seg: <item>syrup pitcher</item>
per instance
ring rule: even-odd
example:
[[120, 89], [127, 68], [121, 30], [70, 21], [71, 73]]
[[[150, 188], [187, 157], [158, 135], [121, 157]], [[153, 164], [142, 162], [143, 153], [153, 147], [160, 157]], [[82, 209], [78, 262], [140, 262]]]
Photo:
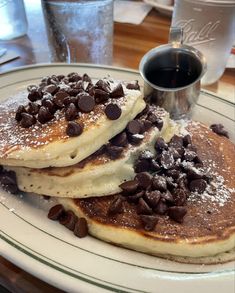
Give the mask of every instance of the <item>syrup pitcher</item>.
[[146, 53], [141, 60], [139, 67], [140, 73], [144, 81], [144, 95], [148, 98], [155, 104], [166, 109], [170, 114], [171, 118], [176, 119], [190, 118], [192, 114], [192, 110], [198, 99], [200, 92], [200, 81], [206, 70], [206, 60], [202, 53], [193, 47], [183, 44], [183, 32], [182, 28], [172, 27], [170, 30], [169, 39], [169, 43], [155, 48]]

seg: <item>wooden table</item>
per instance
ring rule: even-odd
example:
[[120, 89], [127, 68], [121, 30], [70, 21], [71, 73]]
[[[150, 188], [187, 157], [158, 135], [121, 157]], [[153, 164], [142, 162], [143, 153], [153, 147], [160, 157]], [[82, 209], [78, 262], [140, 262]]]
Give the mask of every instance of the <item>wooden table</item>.
[[[152, 10], [141, 25], [136, 26], [128, 24], [115, 23], [114, 30], [114, 50], [113, 65], [138, 69], [138, 65], [141, 58], [148, 50], [158, 45], [167, 43], [170, 24], [170, 17], [161, 15], [157, 11]], [[44, 23], [43, 21], [41, 8], [39, 0], [25, 0], [29, 25], [28, 35], [19, 39], [14, 40], [7, 42], [0, 42], [0, 47], [4, 47], [8, 49], [13, 49], [20, 55], [19, 59], [0, 66], [0, 73], [19, 66], [44, 62], [49, 62], [47, 41]], [[2, 286], [13, 292], [20, 293], [24, 292], [41, 293], [58, 293], [62, 291], [51, 286], [27, 273], [9, 262], [0, 256], [0, 292], [4, 292]], [[229, 97], [234, 101], [235, 95], [235, 78], [234, 69], [227, 69], [220, 80], [216, 83], [205, 88], [219, 95]]]

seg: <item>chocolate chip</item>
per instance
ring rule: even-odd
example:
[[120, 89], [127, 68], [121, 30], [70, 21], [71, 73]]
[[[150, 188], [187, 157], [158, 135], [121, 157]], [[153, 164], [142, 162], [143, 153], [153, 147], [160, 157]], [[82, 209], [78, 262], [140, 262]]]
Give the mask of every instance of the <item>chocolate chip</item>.
[[95, 85], [96, 88], [106, 92], [108, 93], [110, 92], [110, 88], [109, 84], [105, 81], [103, 80], [99, 80]]
[[133, 203], [137, 203], [141, 197], [143, 197], [145, 193], [144, 190], [142, 190], [134, 194], [124, 194], [128, 201]]
[[166, 150], [168, 149], [168, 145], [167, 145], [162, 137], [158, 137], [155, 143], [155, 146], [154, 146], [157, 152], [163, 152], [161, 151]]
[[117, 135], [113, 138], [112, 138], [110, 142], [112, 143], [110, 144], [114, 144], [112, 145], [123, 147], [127, 145], [128, 143], [127, 136], [125, 132], [123, 132]]
[[14, 171], [7, 171], [2, 169], [0, 175], [0, 183], [3, 189], [10, 193], [15, 194], [19, 191], [18, 188], [17, 182], [16, 175]]
[[163, 201], [162, 202], [161, 198], [157, 205], [154, 209], [154, 212], [160, 215], [162, 215], [166, 213], [168, 209], [168, 205]]
[[144, 135], [140, 134], [133, 134], [133, 135], [128, 133], [128, 137], [127, 135], [129, 143], [133, 144], [131, 145], [136, 145], [140, 144], [143, 139], [144, 139]]
[[167, 189], [167, 183], [165, 178], [156, 174], [156, 176], [155, 174], [152, 180], [152, 187], [154, 190], [158, 190], [162, 192], [166, 191]]
[[60, 108], [63, 108], [64, 106], [64, 99], [70, 96], [69, 95], [69, 94], [63, 91], [59, 91], [54, 95], [53, 99], [53, 103]]
[[141, 125], [138, 120], [133, 120], [128, 123], [126, 128], [129, 133], [132, 134], [139, 134], [141, 131]]
[[38, 113], [38, 117], [37, 117], [39, 122], [43, 124], [49, 121], [55, 117], [50, 113], [49, 109], [43, 106], [41, 106]]
[[163, 120], [162, 119], [158, 119], [154, 124], [158, 129], [160, 132], [162, 130], [163, 124]]
[[174, 165], [174, 159], [173, 155], [169, 152], [165, 151], [163, 151], [160, 158], [160, 162], [164, 169], [169, 169], [173, 167]]
[[167, 200], [165, 201], [171, 204], [175, 203], [174, 202], [174, 200], [173, 196], [169, 190], [165, 191], [167, 192], [161, 194], [162, 199]]
[[188, 146], [187, 144], [187, 149], [196, 153], [197, 153], [197, 149], [195, 145], [189, 144]]
[[152, 180], [152, 175], [151, 175], [147, 172], [141, 172], [136, 175], [134, 179], [139, 183], [139, 186], [146, 189], [147, 188], [150, 186], [151, 186]]
[[79, 82], [77, 81], [82, 80], [82, 77], [76, 73], [75, 73], [69, 76], [69, 82]]
[[147, 159], [143, 160], [138, 160], [135, 164], [134, 168], [136, 173], [138, 173], [147, 171], [151, 170], [150, 169], [151, 164], [150, 161]]
[[24, 106], [22, 105], [20, 105], [17, 109], [15, 116], [15, 119], [19, 122], [22, 118], [21, 114], [23, 113], [27, 113], [27, 112]]
[[167, 185], [167, 189], [172, 190], [175, 188], [177, 188], [178, 184], [174, 182], [173, 178], [169, 177], [165, 177], [166, 179]]
[[77, 110], [76, 106], [72, 103], [68, 106], [68, 107], [65, 112], [65, 118], [67, 121], [71, 121], [77, 118], [78, 113]]
[[170, 218], [179, 223], [182, 223], [185, 215], [186, 215], [187, 211], [186, 207], [176, 206], [172, 207], [171, 206], [168, 210], [168, 214]]
[[74, 232], [74, 233], [77, 237], [82, 238], [88, 235], [88, 227], [87, 222], [85, 218], [79, 218], [76, 223], [75, 225]]
[[173, 178], [173, 179], [177, 179], [180, 175], [180, 170], [176, 169], [169, 169], [171, 170], [166, 170], [166, 175]]
[[88, 94], [82, 94], [84, 95], [80, 95], [78, 99], [78, 106], [81, 111], [85, 113], [89, 113], [90, 112], [94, 109], [95, 105], [95, 101], [94, 97], [93, 97]]
[[154, 158], [154, 154], [150, 151], [149, 150], [146, 150], [142, 151], [139, 155], [139, 160], [143, 160], [147, 159], [148, 160], [152, 160]]
[[136, 180], [131, 180], [124, 182], [118, 186], [126, 193], [132, 193], [136, 192], [137, 188], [138, 188], [139, 184]]
[[174, 135], [171, 139], [169, 143], [169, 146], [177, 149], [180, 148], [184, 147], [183, 146], [183, 137], [175, 135]]
[[72, 121], [70, 121], [69, 120], [68, 125], [66, 129], [66, 134], [71, 137], [75, 137], [81, 135], [83, 131], [83, 125], [80, 123]]
[[144, 230], [149, 231], [153, 231], [159, 220], [159, 218], [155, 215], [141, 215], [139, 216], [141, 221], [144, 228]]
[[143, 123], [144, 123], [144, 127], [145, 131], [147, 131], [151, 128], [153, 124], [149, 121], [148, 120], [144, 120]]
[[76, 107], [78, 100], [78, 98], [74, 96], [68, 96], [64, 98], [63, 102], [65, 106], [67, 106], [71, 104], [71, 103], [75, 105]]
[[85, 73], [82, 78], [83, 81], [91, 83], [92, 81], [90, 77]]
[[185, 189], [177, 188], [175, 189], [173, 189], [172, 193], [175, 205], [177, 206], [181, 206], [185, 205], [187, 198], [188, 193], [187, 192]]
[[110, 204], [109, 208], [108, 209], [108, 215], [114, 215], [120, 213], [124, 212], [123, 211], [123, 199], [119, 196], [118, 196], [113, 199], [113, 200]]
[[189, 184], [189, 188], [191, 192], [199, 192], [197, 193], [202, 194], [205, 190], [207, 186], [207, 184], [205, 180], [203, 179], [194, 179], [196, 180], [192, 180]]
[[194, 160], [197, 156], [197, 154], [195, 152], [188, 149], [185, 149], [184, 154], [184, 158], [186, 161], [190, 161], [190, 162]]
[[106, 92], [106, 91], [99, 89], [94, 89], [94, 96], [96, 103], [101, 103], [107, 101], [109, 98], [109, 93]]
[[53, 100], [46, 99], [44, 101], [43, 99], [42, 105], [46, 107], [52, 115], [56, 112], [57, 108], [53, 102], [51, 101]]
[[46, 85], [48, 86], [44, 87], [43, 92], [46, 92], [52, 94], [52, 95], [55, 94], [56, 90], [57, 92], [57, 86], [53, 84], [49, 84], [51, 85]]
[[228, 132], [225, 130], [223, 125], [221, 124], [213, 124], [209, 127], [211, 128], [213, 132], [221, 136], [225, 136], [225, 137], [229, 138]]
[[54, 206], [49, 210], [48, 214], [48, 218], [52, 220], [58, 220], [65, 212], [64, 207], [60, 204]]
[[117, 120], [121, 115], [122, 111], [120, 107], [116, 104], [111, 103], [107, 105], [105, 109], [105, 113], [108, 119], [113, 120]]
[[40, 107], [37, 103], [33, 102], [29, 102], [27, 110], [28, 113], [32, 115], [36, 115], [38, 112]]
[[153, 191], [146, 191], [145, 196], [144, 194], [144, 198], [149, 205], [149, 206], [153, 208], [156, 207], [161, 197], [161, 192], [157, 190]]
[[152, 209], [149, 206], [143, 198], [140, 198], [137, 205], [137, 213], [140, 214], [149, 215], [153, 213]]
[[57, 78], [60, 82], [65, 76], [63, 74], [59, 74], [61, 75], [57, 75]]
[[152, 159], [150, 165], [150, 167], [151, 171], [158, 172], [162, 169], [161, 168], [159, 164], [156, 160]]
[[140, 90], [140, 87], [137, 80], [136, 79], [135, 83], [128, 83], [126, 86], [127, 89], [132, 90]]
[[190, 144], [192, 144], [192, 140], [190, 135], [188, 134], [184, 136], [183, 139], [183, 146], [186, 147]]
[[183, 154], [184, 154], [184, 151], [182, 147], [182, 151], [180, 148], [176, 149], [171, 147], [169, 149], [169, 153], [171, 153], [174, 159], [174, 160], [181, 159]]
[[147, 117], [146, 119], [152, 123], [153, 124], [154, 124], [158, 121], [159, 117], [158, 119], [157, 115], [153, 114], [155, 113], [150, 112]]
[[196, 169], [188, 169], [186, 170], [187, 174], [187, 177], [190, 181], [196, 179], [202, 179], [203, 177], [203, 173], [199, 171]]
[[119, 146], [115, 146], [115, 145], [108, 144], [106, 147], [106, 151], [108, 156], [112, 159], [114, 160], [120, 157], [123, 151], [123, 147]]
[[21, 113], [21, 118], [20, 123], [21, 127], [25, 128], [29, 128], [30, 127], [36, 123], [36, 118], [34, 116], [27, 113]]
[[124, 93], [123, 88], [120, 82], [112, 91], [110, 94], [110, 97], [113, 98], [117, 98], [124, 97]]
[[78, 218], [74, 213], [73, 211], [69, 210], [70, 211], [66, 211], [59, 219], [60, 224], [64, 225], [66, 227], [70, 230], [73, 231], [75, 229], [75, 225], [78, 219]]
[[29, 91], [28, 98], [31, 102], [34, 102], [40, 99], [41, 99], [42, 96], [39, 91], [35, 90], [34, 90], [30, 92]]

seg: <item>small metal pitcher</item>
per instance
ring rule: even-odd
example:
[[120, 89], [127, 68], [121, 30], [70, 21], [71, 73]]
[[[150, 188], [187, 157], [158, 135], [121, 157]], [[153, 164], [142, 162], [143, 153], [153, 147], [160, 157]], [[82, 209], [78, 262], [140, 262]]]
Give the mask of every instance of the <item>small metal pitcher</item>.
[[[206, 70], [206, 60], [202, 53], [193, 47], [182, 44], [183, 36], [183, 32], [181, 28], [176, 28], [172, 27], [170, 30], [169, 41], [171, 43], [154, 48], [145, 54], [140, 62], [139, 69], [141, 75], [144, 80], [144, 95], [155, 104], [166, 109], [170, 114], [171, 118], [176, 119], [191, 118], [192, 110], [198, 99], [200, 92], [200, 81]], [[153, 83], [147, 77], [149, 72], [151, 72], [156, 69], [163, 69], [166, 68], [176, 68], [193, 73], [194, 79], [188, 84], [178, 87], [163, 87]]]

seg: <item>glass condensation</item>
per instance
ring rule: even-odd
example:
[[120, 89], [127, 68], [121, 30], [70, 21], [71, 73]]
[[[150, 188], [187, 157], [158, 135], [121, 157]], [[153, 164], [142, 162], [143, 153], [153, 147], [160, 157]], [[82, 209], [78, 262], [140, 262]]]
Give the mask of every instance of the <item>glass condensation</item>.
[[175, 5], [172, 22], [172, 26], [182, 27], [184, 30], [184, 43], [193, 46], [199, 50], [205, 55], [208, 69], [202, 80], [202, 84], [211, 84], [217, 81], [222, 75], [225, 69], [226, 65], [233, 43], [235, 40], [235, 1], [210, 1], [176, 0]]
[[8, 40], [16, 38], [25, 35], [27, 32], [27, 27], [28, 29], [26, 15], [23, 0], [0, 0], [0, 40]]
[[113, 0], [73, 1], [56, 1], [42, 0], [43, 11], [47, 29], [48, 40], [51, 53], [51, 62], [80, 62], [102, 64], [112, 64], [113, 42]]

